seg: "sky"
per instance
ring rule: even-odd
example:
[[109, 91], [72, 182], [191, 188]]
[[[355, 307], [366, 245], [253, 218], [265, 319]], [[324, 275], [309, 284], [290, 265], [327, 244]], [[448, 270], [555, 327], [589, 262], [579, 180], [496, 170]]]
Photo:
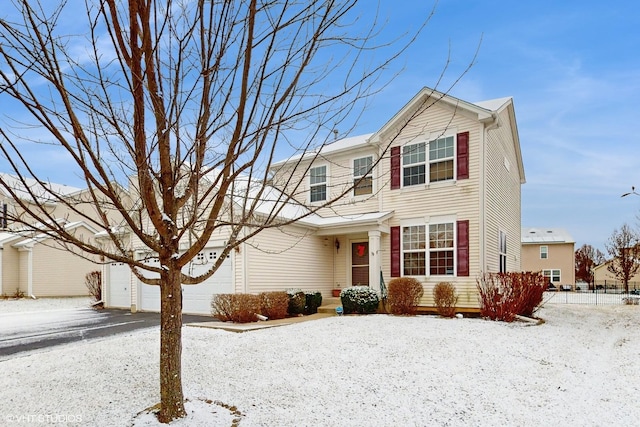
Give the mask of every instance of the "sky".
[[[375, 132], [425, 86], [449, 92], [454, 96], [469, 102], [512, 96], [514, 100], [526, 179], [522, 189], [522, 227], [564, 227], [576, 242], [576, 248], [586, 243], [604, 251], [606, 241], [621, 224], [639, 225], [640, 196], [620, 197], [634, 186], [640, 187], [640, 174], [637, 167], [640, 151], [633, 127], [640, 119], [640, 29], [640, 4], [631, 0], [594, 1], [590, 0], [539, 0], [532, 2], [505, 0], [440, 0], [436, 6], [434, 15], [416, 41], [382, 77], [388, 83], [371, 99], [351, 135]], [[417, 28], [434, 8], [434, 2], [381, 0], [378, 14], [386, 24], [383, 34], [394, 35]], [[65, 168], [66, 157], [44, 149], [42, 155], [31, 160], [35, 170], [44, 170], [51, 181], [81, 187], [83, 183]], [[375, 3], [363, 2], [364, 15], [373, 13]], [[0, 116], [11, 114], [10, 108], [0, 104]]]
[[[509, 96], [513, 97], [525, 170], [526, 183], [522, 187], [522, 227], [564, 227], [576, 242], [576, 248], [586, 243], [605, 251], [605, 242], [623, 223], [639, 226], [640, 196], [620, 197], [634, 186], [640, 187], [640, 146], [634, 130], [640, 118], [640, 3], [629, 0], [600, 1], [584, 0], [540, 0], [533, 2], [505, 0], [470, 1], [466, 0], [441, 0], [436, 7], [436, 12], [419, 40], [404, 59], [404, 70], [375, 100], [358, 130], [372, 129], [377, 116], [389, 118], [423, 86], [433, 87], [449, 54], [451, 62], [440, 87], [446, 90], [473, 59], [475, 51], [479, 48], [476, 59], [471, 68], [450, 91], [451, 95], [472, 102]], [[393, 3], [392, 19], [414, 23], [425, 15], [433, 4], [422, 1]]]

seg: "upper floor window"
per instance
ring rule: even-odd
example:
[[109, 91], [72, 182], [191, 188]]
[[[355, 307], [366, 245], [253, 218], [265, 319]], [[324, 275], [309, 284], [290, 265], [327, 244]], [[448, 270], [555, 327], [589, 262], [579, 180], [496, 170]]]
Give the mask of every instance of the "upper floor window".
[[354, 195], [356, 196], [373, 194], [373, 183], [372, 170], [373, 158], [369, 156], [361, 158], [354, 159], [353, 163]]
[[414, 185], [425, 184], [428, 170], [429, 183], [454, 179], [455, 136], [448, 136], [435, 139], [428, 143], [428, 161], [427, 158], [427, 144], [423, 142], [404, 146], [402, 151], [403, 175], [403, 186], [410, 186]]
[[504, 231], [500, 231], [499, 234], [499, 272], [504, 274], [507, 270], [506, 263], [507, 265], [507, 236]]
[[446, 180], [450, 180], [454, 178], [454, 136], [450, 136], [437, 139], [429, 142], [429, 158], [430, 182], [434, 182]]
[[310, 202], [318, 202], [327, 200], [327, 166], [320, 166], [318, 167], [314, 167], [310, 169]]
[[547, 259], [548, 257], [548, 246], [540, 246], [540, 259]]
[[405, 145], [402, 152], [403, 170], [403, 186], [409, 186], [413, 185], [424, 184], [426, 177], [425, 173], [426, 169], [426, 163], [425, 142], [416, 144]]

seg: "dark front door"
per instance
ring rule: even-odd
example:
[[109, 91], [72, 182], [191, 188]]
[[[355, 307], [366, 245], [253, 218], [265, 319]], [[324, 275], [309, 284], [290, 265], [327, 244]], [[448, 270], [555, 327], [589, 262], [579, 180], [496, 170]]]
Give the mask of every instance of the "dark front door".
[[351, 244], [351, 248], [352, 280], [351, 279], [352, 286], [360, 285], [365, 286], [369, 286], [369, 258], [368, 241], [363, 242], [355, 242]]

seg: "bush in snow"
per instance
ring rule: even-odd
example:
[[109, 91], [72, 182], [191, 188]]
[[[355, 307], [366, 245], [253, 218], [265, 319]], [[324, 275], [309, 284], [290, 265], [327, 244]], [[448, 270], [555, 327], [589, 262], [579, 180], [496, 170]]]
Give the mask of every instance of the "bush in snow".
[[413, 315], [416, 313], [419, 302], [424, 293], [424, 290], [422, 285], [417, 279], [408, 277], [393, 278], [388, 285], [388, 295], [387, 300], [391, 314], [404, 315]]
[[280, 291], [273, 292], [264, 292], [259, 295], [261, 308], [260, 313], [270, 319], [281, 319], [286, 317], [288, 312], [289, 296], [286, 292]]
[[367, 286], [354, 286], [343, 290], [342, 290], [340, 295], [343, 308], [345, 314], [355, 313], [364, 314], [376, 313], [379, 305], [379, 298], [376, 291]]
[[513, 321], [517, 315], [532, 316], [542, 302], [543, 294], [547, 284], [541, 272], [513, 272], [509, 273], [485, 273], [476, 281], [481, 301], [481, 316], [486, 317], [492, 320]]
[[302, 290], [298, 289], [288, 289], [287, 293], [289, 297], [288, 310], [289, 315], [296, 316], [304, 313], [305, 309], [306, 302], [306, 298], [305, 294]]
[[87, 288], [91, 297], [92, 297], [95, 302], [102, 300], [101, 273], [100, 271], [93, 271], [85, 274], [85, 285]]
[[458, 301], [458, 297], [455, 292], [455, 287], [449, 282], [440, 282], [433, 288], [433, 298], [439, 314], [444, 317], [455, 317], [455, 307]]
[[260, 312], [260, 299], [258, 295], [244, 294], [218, 294], [213, 297], [211, 306], [213, 316], [222, 321], [230, 321], [238, 323], [245, 323], [257, 321], [256, 313]]
[[305, 314], [312, 314], [317, 313], [318, 309], [322, 303], [322, 296], [321, 292], [317, 291], [313, 291], [311, 292], [306, 292], [305, 295], [305, 311], [304, 309]]

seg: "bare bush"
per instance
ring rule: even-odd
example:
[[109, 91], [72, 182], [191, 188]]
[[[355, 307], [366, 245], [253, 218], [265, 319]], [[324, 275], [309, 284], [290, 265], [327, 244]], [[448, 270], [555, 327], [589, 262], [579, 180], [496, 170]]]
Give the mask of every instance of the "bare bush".
[[390, 280], [388, 287], [388, 304], [392, 314], [400, 314], [413, 315], [416, 313], [419, 302], [424, 293], [423, 285], [416, 279], [408, 277], [401, 277]]
[[212, 300], [212, 315], [223, 322], [230, 321], [237, 323], [247, 323], [257, 321], [256, 313], [260, 312], [260, 299], [257, 295], [247, 294], [217, 294]]
[[455, 307], [459, 297], [456, 295], [455, 288], [450, 282], [440, 282], [433, 288], [433, 298], [439, 314], [444, 317], [455, 317]]
[[266, 292], [259, 294], [261, 308], [260, 313], [270, 319], [279, 319], [286, 318], [289, 304], [289, 295], [283, 291], [278, 292]]
[[513, 321], [517, 315], [532, 316], [541, 303], [546, 285], [544, 278], [540, 272], [513, 272], [509, 273], [485, 273], [476, 281], [481, 301], [481, 315], [492, 320], [499, 320], [509, 322]]
[[95, 302], [102, 301], [102, 288], [101, 284], [102, 280], [102, 276], [100, 271], [92, 271], [85, 275], [85, 284], [91, 296]]

